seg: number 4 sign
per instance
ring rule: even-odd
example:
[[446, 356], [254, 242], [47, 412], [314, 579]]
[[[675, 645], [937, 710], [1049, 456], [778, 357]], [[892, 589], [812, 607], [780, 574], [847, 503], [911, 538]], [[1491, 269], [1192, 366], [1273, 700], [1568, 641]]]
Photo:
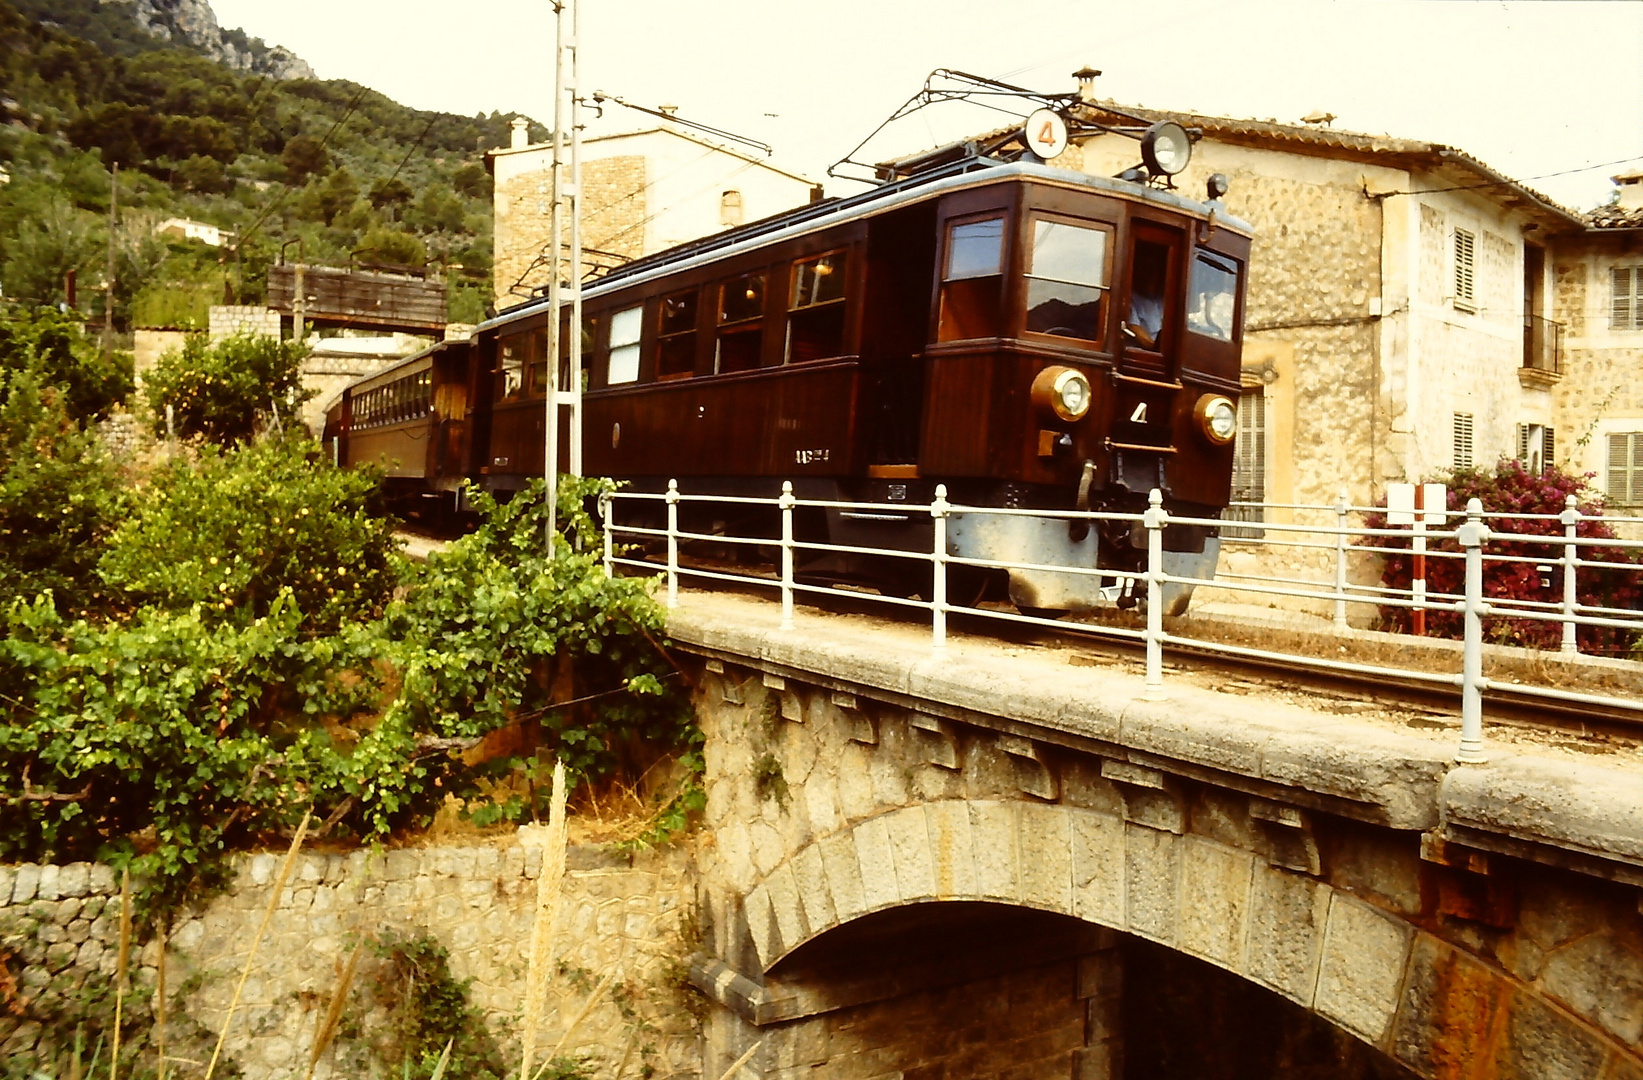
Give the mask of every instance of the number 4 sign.
[[1068, 141], [1068, 130], [1065, 120], [1052, 109], [1038, 109], [1028, 117], [1024, 129], [1024, 138], [1029, 150], [1041, 159], [1047, 161], [1058, 156], [1067, 149]]

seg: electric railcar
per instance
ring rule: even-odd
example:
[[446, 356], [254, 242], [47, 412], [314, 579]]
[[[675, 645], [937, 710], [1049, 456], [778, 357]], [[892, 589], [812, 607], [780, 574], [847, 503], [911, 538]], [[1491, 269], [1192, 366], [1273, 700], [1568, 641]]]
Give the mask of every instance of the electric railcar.
[[[906, 509], [931, 500], [939, 483], [960, 506], [1140, 511], [1158, 487], [1171, 514], [1215, 519], [1229, 500], [1250, 228], [1220, 207], [1147, 182], [1097, 177], [1038, 164], [970, 158], [887, 184], [862, 195], [812, 205], [637, 261], [583, 287], [583, 471], [658, 492], [673, 477], [687, 493], [774, 497], [790, 479], [799, 498], [872, 504], [871, 510], [827, 510], [802, 517], [800, 540], [927, 552], [933, 539], [930, 515]], [[470, 343], [447, 343], [349, 388], [326, 425], [345, 462], [398, 458], [391, 481], [434, 496], [469, 480], [496, 491], [516, 489], [543, 472], [548, 306], [546, 300], [523, 303], [480, 325]], [[958, 512], [948, 523], [953, 556], [1134, 571], [1144, 563], [1146, 538], [1130, 525]], [[1097, 600], [1097, 577], [1011, 570], [1008, 595], [1021, 608], [1078, 608]], [[910, 560], [831, 555], [804, 567], [814, 577], [863, 580], [890, 591], [918, 593], [920, 569]], [[1170, 573], [1212, 577], [1220, 543], [1213, 528], [1169, 526], [1163, 539]], [[727, 504], [685, 504], [706, 517], [686, 526], [708, 532], [734, 512]], [[562, 413], [560, 462], [568, 459], [568, 413]], [[557, 366], [568, 386], [568, 331]], [[1171, 610], [1185, 608], [1187, 589], [1171, 592]]]

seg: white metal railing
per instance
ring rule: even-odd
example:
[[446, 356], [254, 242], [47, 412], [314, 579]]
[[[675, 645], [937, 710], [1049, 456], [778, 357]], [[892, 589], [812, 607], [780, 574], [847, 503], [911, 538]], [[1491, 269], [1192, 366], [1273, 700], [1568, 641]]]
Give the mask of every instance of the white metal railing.
[[[1362, 519], [1383, 509], [1351, 506], [1344, 497], [1331, 507], [1265, 503], [1263, 510], [1324, 517], [1324, 522], [1257, 520], [1260, 538], [1236, 541], [1237, 546], [1301, 552], [1324, 571], [1317, 577], [1222, 572], [1212, 580], [1174, 576], [1164, 571], [1164, 530], [1168, 524], [1217, 528], [1223, 521], [1170, 515], [1155, 488], [1145, 512], [1059, 511], [950, 504], [943, 484], [929, 504], [893, 504], [897, 514], [929, 517], [933, 532], [928, 550], [872, 548], [797, 539], [793, 520], [800, 509], [883, 512], [886, 505], [797, 498], [789, 481], [776, 499], [684, 493], [673, 480], [664, 493], [622, 491], [601, 495], [606, 573], [624, 569], [662, 572], [667, 606], [676, 607], [680, 578], [755, 584], [779, 590], [782, 630], [792, 630], [797, 595], [834, 593], [831, 587], [798, 579], [798, 552], [856, 554], [903, 560], [930, 568], [928, 600], [861, 592], [860, 599], [929, 612], [932, 649], [945, 650], [950, 612], [1139, 641], [1146, 645], [1144, 698], [1164, 698], [1162, 648], [1173, 643], [1245, 658], [1285, 662], [1329, 671], [1384, 676], [1460, 688], [1462, 726], [1456, 761], [1483, 762], [1482, 695], [1492, 685], [1482, 672], [1486, 618], [1560, 624], [1559, 651], [1579, 653], [1579, 627], [1607, 628], [1643, 642], [1643, 611], [1580, 602], [1578, 585], [1582, 571], [1630, 572], [1643, 580], [1643, 564], [1582, 555], [1643, 552], [1643, 541], [1580, 535], [1580, 526], [1596, 516], [1581, 514], [1572, 495], [1559, 515], [1485, 514], [1476, 498], [1462, 511], [1445, 511], [1442, 527], [1369, 528]], [[1460, 616], [1463, 659], [1459, 673], [1443, 673], [1247, 647], [1165, 632], [1162, 590], [1171, 583], [1269, 597], [1288, 597], [1332, 606], [1335, 626], [1346, 628], [1349, 605]], [[947, 520], [955, 514], [1139, 523], [1147, 537], [1145, 570], [1128, 571], [960, 557], [947, 552]], [[1056, 621], [1009, 610], [954, 605], [949, 602], [949, 575], [953, 566], [1043, 571], [1110, 580], [1146, 589], [1145, 629]], [[1350, 560], [1365, 556], [1407, 555], [1461, 563], [1459, 592], [1432, 591], [1417, 577], [1407, 589], [1350, 581]], [[738, 536], [680, 530], [680, 506], [693, 503], [771, 508], [780, 523], [770, 536]], [[680, 544], [689, 541], [780, 550], [775, 574], [680, 564]], [[1486, 567], [1534, 565], [1535, 571], [1561, 573], [1561, 594], [1557, 599], [1531, 600], [1486, 595]], [[1512, 692], [1547, 700], [1643, 712], [1643, 701], [1514, 682]], [[618, 521], [617, 504], [662, 503], [661, 527]], [[647, 541], [664, 548], [665, 562], [636, 557], [628, 550]], [[1560, 529], [1547, 535], [1514, 530], [1534, 521]], [[1544, 556], [1500, 552], [1499, 544], [1547, 552]], [[1597, 518], [1608, 523], [1632, 524], [1634, 519]], [[1452, 540], [1458, 551], [1433, 547]]]

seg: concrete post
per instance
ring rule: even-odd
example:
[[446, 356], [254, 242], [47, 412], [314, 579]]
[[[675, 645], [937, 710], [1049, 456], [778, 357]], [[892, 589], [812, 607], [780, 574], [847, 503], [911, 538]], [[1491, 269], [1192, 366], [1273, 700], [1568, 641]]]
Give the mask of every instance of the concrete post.
[[614, 555], [613, 522], [612, 517], [614, 502], [611, 492], [602, 492], [597, 500], [603, 531], [603, 556], [604, 570], [607, 578], [614, 576]]
[[793, 510], [796, 502], [791, 481], [784, 481], [778, 504], [781, 516], [781, 591], [782, 613], [780, 629], [791, 631], [794, 627], [794, 580], [795, 575]]
[[1467, 504], [1467, 521], [1457, 532], [1457, 539], [1465, 550], [1465, 574], [1464, 599], [1461, 605], [1464, 616], [1464, 644], [1462, 682], [1463, 700], [1461, 742], [1455, 759], [1462, 763], [1482, 763], [1487, 761], [1482, 740], [1481, 695], [1485, 682], [1482, 675], [1482, 618], [1488, 609], [1483, 599], [1482, 578], [1482, 545], [1488, 540], [1489, 530], [1482, 520], [1482, 501], [1474, 497]]
[[1565, 654], [1574, 654], [1578, 652], [1576, 625], [1572, 620], [1577, 609], [1577, 569], [1578, 565], [1577, 528], [1582, 516], [1578, 509], [1576, 495], [1567, 495], [1565, 508], [1559, 516], [1564, 529], [1562, 614], [1564, 618], [1560, 651]]
[[1163, 552], [1163, 529], [1169, 514], [1162, 508], [1162, 493], [1155, 487], [1149, 495], [1149, 508], [1143, 515], [1143, 524], [1147, 532], [1147, 545], [1146, 660], [1146, 678], [1143, 696], [1144, 700], [1163, 700], [1165, 695], [1162, 683], [1162, 663], [1161, 652], [1164, 634], [1162, 626]]
[[666, 606], [670, 609], [677, 607], [678, 575], [679, 566], [678, 555], [678, 506], [681, 499], [676, 479], [670, 479], [666, 495], [667, 517], [666, 531], [667, 535], [667, 593]]
[[931, 510], [933, 521], [933, 580], [931, 601], [932, 617], [932, 649], [940, 652], [946, 648], [947, 572], [947, 518], [950, 506], [947, 499], [947, 490], [944, 484], [938, 484]]

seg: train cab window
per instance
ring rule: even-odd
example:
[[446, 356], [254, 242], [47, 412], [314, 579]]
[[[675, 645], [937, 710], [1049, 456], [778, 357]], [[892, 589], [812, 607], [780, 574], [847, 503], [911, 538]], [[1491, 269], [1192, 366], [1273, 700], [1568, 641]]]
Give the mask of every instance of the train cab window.
[[527, 341], [525, 335], [515, 335], [500, 340], [496, 392], [496, 401], [516, 401], [523, 395]]
[[638, 379], [640, 362], [640, 347], [643, 305], [617, 311], [611, 316], [609, 335], [606, 384], [613, 385], [632, 383]]
[[796, 263], [793, 268], [785, 354], [786, 363], [798, 363], [841, 356], [844, 352], [845, 316], [846, 252], [836, 252]]
[[1169, 272], [1170, 248], [1167, 244], [1138, 238], [1134, 246], [1129, 306], [1123, 325], [1124, 334], [1137, 347], [1152, 351], [1163, 351], [1162, 343]]
[[714, 369], [716, 374], [752, 370], [759, 367], [763, 341], [763, 322], [765, 298], [765, 274], [761, 272], [746, 275], [721, 283], [718, 290], [718, 331]]
[[948, 341], [995, 336], [998, 332], [1003, 254], [1004, 220], [1001, 215], [951, 223], [948, 228], [938, 324], [938, 341]]
[[1233, 341], [1234, 323], [1238, 285], [1238, 266], [1232, 258], [1200, 250], [1194, 260], [1189, 283], [1187, 318], [1187, 326], [1190, 331], [1225, 342]]
[[697, 304], [698, 294], [696, 288], [663, 296], [660, 305], [660, 322], [658, 332], [658, 355], [657, 378], [662, 379], [685, 377], [693, 374], [696, 351]]
[[1026, 331], [1092, 341], [1101, 339], [1103, 307], [1108, 283], [1107, 269], [1108, 229], [1042, 218], [1033, 221], [1032, 247], [1026, 259]]

